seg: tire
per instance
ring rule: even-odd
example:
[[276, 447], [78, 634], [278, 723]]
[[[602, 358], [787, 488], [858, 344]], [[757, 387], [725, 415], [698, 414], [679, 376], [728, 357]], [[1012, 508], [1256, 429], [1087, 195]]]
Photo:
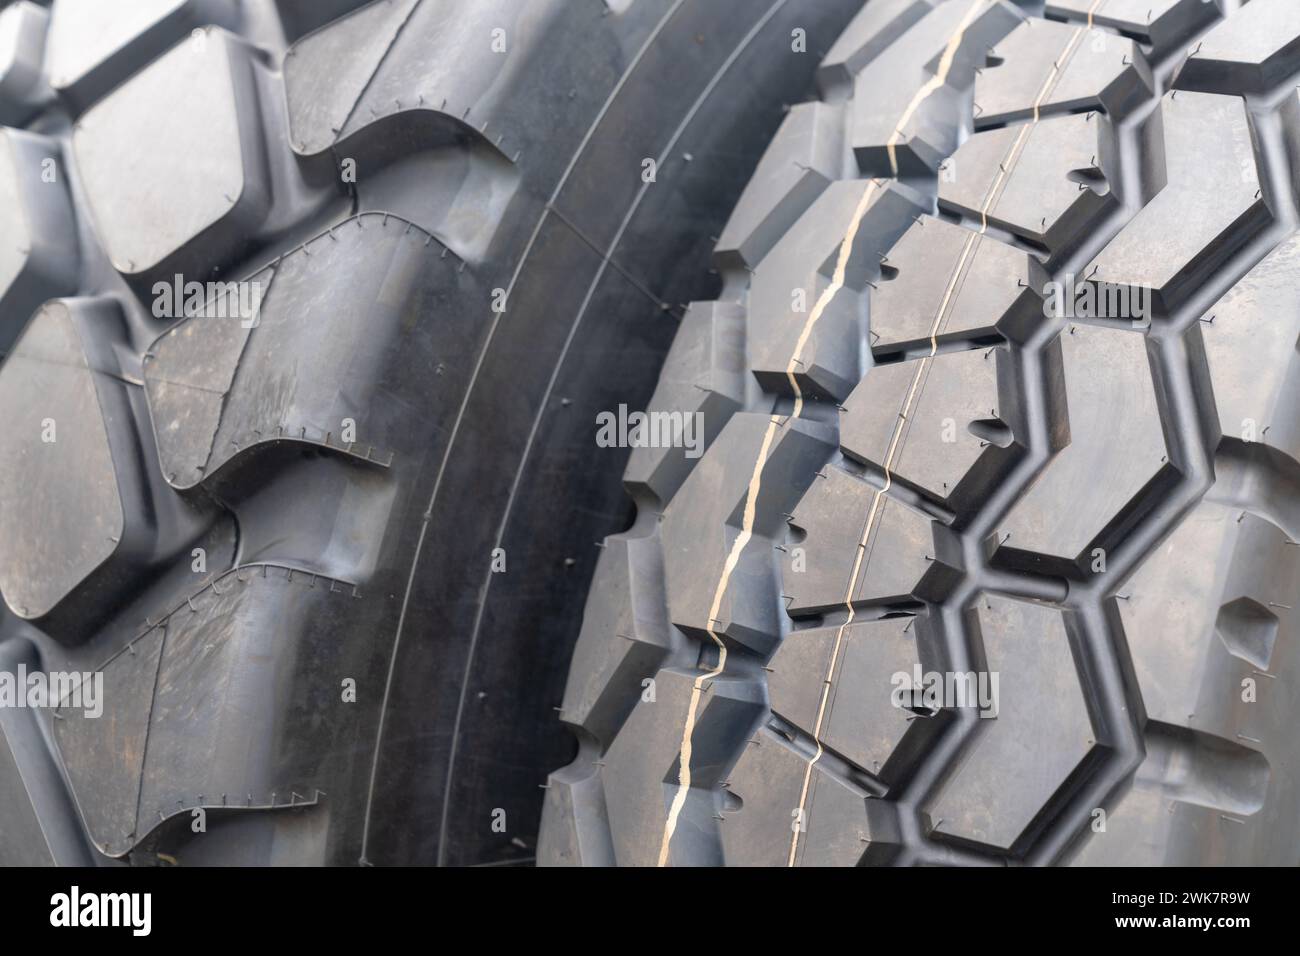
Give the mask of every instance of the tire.
[[560, 714], [580, 743], [579, 757], [549, 778], [539, 853], [540, 864], [715, 865], [1295, 864], [1300, 857], [1300, 747], [1294, 734], [1300, 641], [1293, 600], [1300, 589], [1300, 295], [1295, 178], [1300, 166], [1300, 7], [1282, 0], [1160, 2], [1138, 20], [1126, 4], [1071, 0], [1013, 6], [996, 0], [877, 0], [866, 5], [819, 68], [820, 97], [792, 109], [723, 232], [715, 254], [726, 279], [722, 295], [689, 307], [649, 410], [702, 415], [706, 450], [635, 448], [623, 481], [639, 508], [631, 528], [608, 539], [597, 569]]
[[794, 30], [824, 49], [855, 12], [852, 0], [535, 0], [274, 0], [187, 0], [129, 10], [87, 0], [16, 2], [0, 10], [0, 33], [21, 38], [0, 68], [0, 214], [6, 238], [0, 273], [0, 402], [12, 439], [0, 457], [0, 672], [88, 674], [103, 714], [65, 686], [54, 711], [0, 706], [0, 861], [8, 863], [499, 864], [533, 859], [546, 771], [572, 757], [572, 741], [553, 718], [600, 537], [629, 519], [617, 482], [627, 451], [591, 458], [587, 423], [599, 408], [646, 403], [684, 301], [717, 292], [706, 251], [791, 101], [810, 83], [817, 57], [791, 51]]

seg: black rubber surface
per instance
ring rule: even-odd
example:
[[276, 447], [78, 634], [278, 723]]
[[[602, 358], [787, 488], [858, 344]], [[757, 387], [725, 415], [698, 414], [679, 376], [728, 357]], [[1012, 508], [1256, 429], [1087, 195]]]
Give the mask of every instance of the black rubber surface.
[[708, 448], [698, 459], [677, 448], [636, 450], [624, 480], [639, 509], [631, 529], [606, 540], [560, 713], [580, 742], [579, 756], [548, 781], [539, 863], [592, 865], [1291, 864], [1300, 859], [1300, 750], [1293, 732], [1300, 667], [1294, 608], [1300, 585], [1300, 436], [1297, 413], [1297, 170], [1300, 7], [1285, 0], [1019, 3], [997, 0], [874, 0], [852, 22], [819, 69], [822, 99], [792, 108], [715, 250], [727, 282], [718, 300], [690, 306], [650, 409], [703, 415]]
[[[596, 410], [646, 402], [685, 301], [713, 293], [706, 251], [789, 103], [809, 87], [819, 56], [857, 8], [851, 0], [699, 0], [310, 3], [189, 0], [160, 22], [56, 0], [48, 9], [19, 3], [32, 48], [0, 71], [5, 128], [0, 173], [6, 228], [24, 240], [0, 273], [6, 360], [0, 368], [0, 403], [16, 431], [0, 460], [0, 583], [7, 606], [0, 653], [42, 669], [103, 673], [104, 716], [26, 711], [0, 720], [0, 862], [491, 864], [533, 860], [545, 772], [570, 758], [573, 744], [553, 716], [600, 537], [628, 520], [616, 480], [627, 450], [591, 454]], [[793, 31], [804, 31], [807, 53], [792, 50]], [[642, 181], [643, 160], [655, 160], [655, 181]]]

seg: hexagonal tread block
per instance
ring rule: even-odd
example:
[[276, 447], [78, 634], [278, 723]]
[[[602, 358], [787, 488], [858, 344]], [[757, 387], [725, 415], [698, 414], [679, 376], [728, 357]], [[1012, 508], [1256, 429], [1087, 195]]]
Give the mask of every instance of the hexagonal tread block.
[[[975, 81], [975, 123], [977, 130], [1057, 113], [1103, 110], [1112, 120], [1120, 121], [1152, 93], [1152, 78], [1149, 66], [1135, 42], [1104, 31], [1029, 18], [995, 46]], [[1043, 88], [1051, 78], [1051, 83], [1044, 94]]]
[[[847, 597], [854, 605], [913, 603], [927, 596], [938, 597], [943, 572], [935, 565], [930, 519], [840, 468], [827, 465], [794, 509], [790, 522], [797, 535], [784, 549], [782, 564], [786, 610], [793, 618], [843, 608]], [[860, 564], [856, 559], [868, 521], [872, 522]], [[848, 590], [856, 567], [852, 596]]]
[[52, 93], [42, 69], [49, 15], [45, 8], [27, 0], [20, 0], [0, 9], [0, 124], [21, 125], [51, 100]]
[[893, 44], [900, 36], [932, 10], [936, 0], [878, 0], [862, 8], [835, 42], [820, 64], [817, 75], [818, 84], [825, 95], [848, 87], [854, 76]]
[[[136, 71], [196, 29], [210, 25], [233, 28], [240, 18], [237, 4], [231, 0], [136, 0], [123, 4], [104, 3], [99, 0], [55, 0], [49, 30], [47, 66], [52, 86], [78, 111], [85, 110]], [[189, 142], [203, 142], [203, 136]]]
[[[1146, 758], [1127, 794], [1108, 813], [1107, 833], [1091, 835], [1073, 862], [1088, 864], [1286, 865], [1292, 848], [1277, 843], [1276, 830], [1300, 797], [1300, 783], [1274, 768], [1289, 766], [1300, 751], [1294, 728], [1293, 699], [1289, 691], [1300, 678], [1300, 646], [1292, 597], [1300, 587], [1300, 551], [1294, 544], [1298, 521], [1285, 502], [1294, 496], [1295, 466], [1275, 455], [1253, 454], [1216, 459], [1216, 482], [1204, 497], [1126, 579], [1112, 609], [1122, 628], [1147, 720], [1145, 730]], [[1190, 830], [1214, 835], [1210, 840], [1180, 840], [1176, 834]], [[1269, 273], [1286, 268], [1286, 258], [1271, 263]], [[1259, 349], [1277, 347], [1266, 339]]]
[[1253, 0], [1206, 34], [1181, 68], [1175, 84], [1180, 89], [1225, 93], [1263, 93], [1300, 67], [1300, 6], [1291, 0]]
[[961, 512], [978, 501], [1023, 453], [1024, 424], [1014, 398], [1011, 363], [1003, 347], [976, 351], [940, 353], [932, 359], [873, 366], [846, 402], [841, 421], [841, 446], [845, 454], [880, 473], [887, 470], [891, 478]]
[[786, 117], [734, 209], [715, 247], [715, 259], [721, 267], [755, 267], [778, 242], [830, 183], [841, 178], [843, 162], [844, 108], [817, 102], [795, 105]]
[[1170, 459], [1144, 335], [1137, 332], [1076, 325], [1059, 335], [1063, 364], [1064, 405], [1052, 413], [1051, 431], [1066, 443], [1001, 522], [996, 541], [1000, 557], [1012, 563], [1062, 573], [1079, 571], [1094, 564], [1089, 548], [1108, 548], [1178, 476]]
[[0, 368], [0, 403], [10, 427], [10, 443], [0, 462], [0, 537], [4, 550], [0, 560], [0, 589], [9, 608], [21, 618], [43, 619], [80, 587], [89, 592], [110, 590], [123, 562], [141, 543], [141, 487], [133, 466], [138, 452], [125, 384], [114, 376], [116, 365], [103, 333], [122, 322], [119, 306], [109, 300], [53, 300], [37, 312]]
[[[510, 50], [525, 48], [531, 36], [543, 27], [545, 18], [533, 18], [513, 0], [480, 0], [425, 4], [419, 0], [393, 0], [361, 7], [296, 41], [285, 60], [285, 88], [293, 147], [300, 155], [316, 155], [352, 139], [360, 130], [375, 127], [370, 136], [389, 140], [431, 137], [429, 142], [466, 132], [507, 153], [513, 149], [509, 130], [496, 129], [492, 121], [499, 110], [500, 79], [507, 73]], [[500, 54], [492, 56], [466, 56], [470, 48]], [[401, 117], [399, 124], [376, 124], [389, 117]]]
[[657, 386], [646, 411], [647, 419], [639, 443], [632, 448], [623, 481], [632, 495], [646, 495], [661, 503], [668, 502], [731, 415], [744, 405], [745, 373], [745, 309], [739, 303], [697, 302], [690, 305], [678, 329]]
[[[879, 271], [880, 258], [922, 208], [920, 197], [903, 185], [883, 185], [878, 181], [844, 180], [829, 186], [761, 262], [751, 281], [749, 300], [749, 356], [752, 372], [765, 389], [791, 395], [790, 366], [795, 357], [794, 376], [804, 397], [843, 399], [860, 375], [857, 343], [860, 339], [861, 292]], [[843, 243], [852, 236], [844, 283], [824, 302], [832, 287]], [[854, 218], [862, 203], [868, 204], [860, 219]]]
[[720, 827], [724, 860], [730, 866], [789, 866], [795, 826], [800, 826], [793, 862], [797, 866], [854, 866], [865, 859], [882, 862], [898, 850], [899, 837], [892, 809], [850, 780], [832, 771], [826, 758], [813, 765], [800, 816], [804, 780], [811, 755], [793, 748], [785, 739], [768, 729], [761, 730], [745, 747], [729, 777]]
[[[902, 617], [849, 623], [842, 628], [830, 627], [793, 631], [783, 641], [769, 665], [768, 686], [773, 712], [812, 738], [826, 681], [830, 686], [818, 737], [826, 749], [892, 787], [903, 781], [944, 721], [938, 713], [918, 713], [908, 692], [918, 684], [924, 667], [918, 650], [914, 620]], [[830, 670], [832, 657], [835, 661], [834, 674]]]
[[1218, 5], [1200, 0], [1099, 0], [1046, 0], [1045, 16], [1108, 27], [1150, 45], [1158, 56], [1188, 39], [1219, 16]]
[[673, 632], [668, 623], [659, 536], [648, 537], [610, 536], [605, 541], [590, 592], [559, 715], [566, 723], [583, 728], [605, 747], [611, 742], [643, 689], [642, 682], [656, 674], [671, 648]]
[[1120, 205], [1112, 187], [1113, 168], [1112, 141], [1097, 113], [1048, 118], [1031, 126], [1015, 126], [975, 133], [945, 163], [939, 186], [939, 208], [1006, 230], [1054, 256], [1076, 245], [1102, 218]]
[[1021, 341], [1044, 319], [1044, 303], [1038, 291], [1045, 287], [1046, 275], [1032, 256], [984, 234], [927, 215], [917, 220], [890, 250], [882, 266], [881, 280], [870, 296], [870, 327], [873, 353], [878, 357], [913, 349], [929, 351], [932, 341], [941, 347], [957, 343], [990, 344], [1003, 339]]
[[[1300, 461], [1300, 424], [1293, 413], [1300, 399], [1296, 349], [1300, 344], [1300, 291], [1294, 279], [1300, 267], [1300, 237], [1290, 237], [1255, 267], [1207, 311], [1206, 320], [1194, 325], [1189, 334], [1201, 340], [1208, 365], [1215, 410], [1222, 439], [1264, 444]], [[1260, 361], [1261, 356], [1288, 357], [1284, 360]]]
[[74, 292], [78, 281], [79, 250], [72, 208], [58, 144], [42, 136], [17, 130], [0, 129], [0, 250], [0, 314], [3, 318], [0, 341], [9, 343], [34, 311], [48, 299]]
[[1097, 733], [1074, 662], [1065, 623], [1058, 609], [985, 594], [966, 615], [969, 626], [979, 634], [986, 659], [990, 691], [992, 674], [998, 675], [995, 715], [981, 720], [962, 760], [925, 809], [932, 834], [1016, 854], [1023, 852], [1056, 803], [1068, 794], [1072, 781], [1086, 771], [1086, 763], [1097, 745]]
[[[212, 29], [186, 40], [131, 79], [87, 113], [72, 134], [74, 154], [100, 240], [116, 269], [131, 276], [166, 267], [207, 277], [237, 252], [264, 220], [270, 204], [270, 187], [249, 46], [224, 30]], [[165, 136], [158, 136], [159, 116], [170, 117]]]
[[[785, 518], [833, 450], [824, 431], [797, 419], [774, 426], [772, 416], [745, 412], [731, 416], [709, 454], [700, 460], [665, 511], [661, 521], [670, 622], [710, 644], [709, 631], [766, 656], [780, 635], [779, 606], [773, 579], [772, 540], [785, 532]], [[766, 443], [767, 449], [763, 464], [750, 541], [741, 553], [713, 622], [709, 619], [716, 589], [736, 536], [742, 533], [751, 479]]]
[[1174, 92], [1162, 99], [1166, 184], [1100, 253], [1086, 273], [1087, 280], [1100, 286], [1125, 286], [1137, 290], [1148, 290], [1158, 311], [1172, 311], [1232, 254], [1273, 220], [1268, 201], [1262, 194], [1251, 128], [1243, 99], [1196, 92]]
[[[862, 173], [872, 175], [929, 174], [953, 151], [967, 106], [960, 91], [972, 84], [975, 67], [982, 63], [986, 52], [1019, 24], [1022, 16], [1005, 2], [945, 0], [910, 28], [856, 76], [850, 142]], [[917, 93], [935, 77], [949, 44], [956, 40], [943, 85], [917, 102]]]
[[[1124, 599], [1115, 601], [1148, 718], [1231, 739], [1268, 753], [1284, 753], [1294, 745], [1286, 734], [1285, 700], [1277, 692], [1300, 668], [1300, 656], [1293, 651], [1297, 623], [1292, 605], [1300, 579], [1300, 552], [1281, 529], [1251, 510], [1215, 501], [1203, 501], [1123, 584]], [[1241, 691], [1253, 685], [1256, 699], [1246, 702]]]
[[[143, 362], [145, 389], [153, 421], [163, 475], [175, 489], [193, 488], [254, 448], [283, 443], [307, 444], [385, 468], [411, 431], [398, 396], [423, 377], [442, 374], [430, 336], [412, 331], [411, 308], [433, 309], [444, 316], [438, 355], [460, 354], [470, 317], [489, 298], [474, 278], [429, 238], [391, 215], [364, 214], [343, 223], [241, 283], [214, 283], [221, 295], [202, 302], [198, 312], [178, 323], [154, 343]], [[451, 390], [462, 373], [442, 376]]]

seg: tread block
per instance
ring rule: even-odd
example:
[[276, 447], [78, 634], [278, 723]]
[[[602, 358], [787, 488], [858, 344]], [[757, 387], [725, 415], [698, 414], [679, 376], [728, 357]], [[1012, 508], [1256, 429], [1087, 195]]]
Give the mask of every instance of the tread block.
[[[508, 76], [513, 59], [506, 52], [524, 47], [545, 22], [511, 0], [464, 0], [432, 4], [411, 0], [392, 0], [363, 6], [295, 42], [285, 60], [285, 87], [293, 148], [300, 155], [313, 156], [351, 140], [360, 131], [373, 127], [370, 140], [385, 139], [424, 137], [430, 142], [448, 141], [467, 132], [507, 152], [513, 145], [509, 129], [486, 133], [509, 84], [497, 82]], [[470, 55], [477, 50], [498, 55]], [[398, 123], [380, 122], [397, 117]]]
[[1096, 0], [1046, 0], [1045, 16], [1057, 19], [1086, 22], [1090, 19], [1097, 26], [1109, 27], [1151, 46], [1155, 55], [1160, 55], [1189, 39], [1219, 16], [1218, 5], [1202, 0], [1104, 0], [1092, 11]]
[[[647, 494], [662, 503], [669, 501], [705, 450], [712, 444], [726, 422], [744, 404], [745, 378], [745, 309], [736, 303], [692, 302], [679, 327], [646, 413], [681, 417], [681, 441], [665, 447], [641, 446], [632, 448], [624, 477], [624, 484], [632, 495]], [[693, 449], [685, 446], [687, 416], [699, 415], [700, 428], [692, 432], [699, 445]], [[659, 418], [664, 422], [676, 422], [678, 418]]]
[[1149, 723], [1145, 736], [1146, 759], [1138, 771], [1131, 787], [1108, 809], [1104, 832], [1091, 832], [1070, 864], [1090, 866], [1163, 866], [1290, 865], [1295, 856], [1287, 841], [1276, 839], [1275, 822], [1259, 812], [1273, 776], [1263, 755], [1234, 742], [1178, 727]]
[[1100, 287], [1115, 286], [1149, 290], [1157, 310], [1171, 311], [1183, 301], [1202, 280], [1273, 219], [1267, 198], [1262, 195], [1251, 129], [1243, 99], [1204, 93], [1172, 91], [1161, 100], [1167, 184], [1145, 205], [1085, 271], [1088, 281]]
[[[1060, 113], [1102, 110], [1114, 121], [1121, 120], [1152, 94], [1153, 82], [1149, 65], [1135, 42], [1104, 31], [1029, 18], [998, 43], [975, 80], [975, 125], [977, 130], [1015, 122]], [[1070, 53], [1045, 94], [1042, 89], [1065, 53]]]
[[576, 761], [549, 774], [543, 800], [542, 821], [537, 848], [537, 866], [614, 866], [615, 860], [604, 795], [598, 768], [592, 765]]
[[855, 605], [907, 603], [936, 593], [942, 572], [933, 563], [934, 546], [929, 518], [886, 495], [878, 506], [873, 503], [879, 489], [837, 467], [827, 466], [810, 486], [794, 510], [790, 523], [797, 533], [795, 541], [786, 547], [782, 560], [784, 596], [788, 599], [786, 610], [793, 618], [843, 608], [864, 527], [874, 506], [877, 510], [852, 598]]
[[1300, 787], [1290, 775], [1272, 769], [1292, 766], [1300, 749], [1293, 732], [1294, 699], [1289, 690], [1300, 677], [1300, 663], [1292, 598], [1300, 585], [1300, 555], [1290, 535], [1275, 523], [1276, 490], [1266, 483], [1238, 482], [1233, 469], [1219, 468], [1218, 484], [1125, 581], [1123, 599], [1113, 602], [1112, 613], [1122, 626], [1148, 722], [1145, 729], [1147, 757], [1129, 792], [1109, 813], [1107, 833], [1092, 835], [1073, 862], [1088, 864], [1287, 865], [1294, 856], [1293, 847], [1275, 837], [1300, 795]]
[[119, 305], [110, 300], [72, 299], [51, 301], [37, 312], [0, 368], [0, 405], [11, 428], [9, 449], [0, 459], [0, 531], [0, 588], [10, 609], [22, 619], [42, 620], [84, 582], [79, 600], [94, 604], [120, 573], [122, 562], [141, 545], [144, 491], [135, 464], [140, 454], [126, 386], [116, 375], [116, 364], [104, 333], [123, 323]]
[[[1123, 626], [1148, 718], [1237, 742], [1285, 764], [1297, 748], [1287, 731], [1288, 681], [1300, 670], [1300, 657], [1295, 652], [1296, 612], [1290, 609], [1300, 584], [1300, 550], [1290, 543], [1284, 532], [1255, 511], [1207, 500], [1192, 511], [1124, 584], [1126, 599], [1114, 602]], [[1245, 681], [1255, 688], [1255, 701], [1243, 701]], [[1248, 500], [1245, 508], [1258, 508]]]
[[[960, 511], [977, 501], [999, 475], [1023, 454], [1024, 425], [1016, 408], [1010, 358], [1002, 347], [942, 354], [926, 360], [918, 382], [918, 361], [878, 365], [870, 370], [846, 402], [841, 421], [841, 447], [845, 454], [882, 474], [886, 468], [894, 479]], [[895, 443], [895, 431], [903, 415], [902, 432]]]
[[863, 7], [836, 41], [819, 66], [817, 77], [819, 89], [826, 95], [849, 86], [854, 76], [888, 48], [905, 32], [932, 10], [936, 0], [876, 0]]
[[809, 102], [792, 107], [743, 192], [716, 245], [715, 260], [721, 267], [755, 267], [792, 227], [796, 221], [829, 185], [840, 178], [843, 164], [844, 115], [843, 108], [819, 102]]
[[562, 704], [561, 717], [565, 722], [582, 728], [604, 747], [608, 747], [642, 690], [642, 681], [656, 675], [673, 645], [673, 632], [668, 622], [659, 536], [647, 537], [611, 536], [606, 539], [589, 594]]
[[1140, 786], [1157, 784], [1167, 792], [1176, 793], [1180, 801], [1243, 816], [1253, 815], [1263, 806], [1271, 775], [1269, 760], [1245, 743], [1226, 740], [1185, 728], [1153, 722], [1147, 725], [1144, 735], [1148, 759], [1137, 775]]
[[7, 346], [39, 305], [52, 298], [73, 293], [77, 287], [80, 257], [75, 222], [58, 144], [45, 137], [18, 130], [0, 129], [0, 230], [5, 238], [0, 243], [0, 340]]
[[[850, 141], [861, 172], [868, 175], [893, 176], [895, 164], [899, 174], [930, 174], [957, 147], [959, 130], [968, 109], [960, 91], [972, 85], [975, 67], [983, 62], [986, 51], [1019, 25], [1023, 15], [1001, 0], [946, 0], [925, 16], [856, 76]], [[917, 102], [918, 93], [936, 76], [947, 47], [954, 36], [959, 38], [944, 83]]]
[[909, 227], [885, 259], [880, 283], [870, 296], [870, 324], [873, 353], [878, 357], [923, 347], [928, 351], [932, 336], [940, 347], [960, 342], [975, 344], [1005, 340], [1022, 341], [1044, 318], [1044, 302], [1038, 291], [1045, 288], [1046, 274], [1032, 256], [988, 236], [927, 215]]
[[[491, 302], [474, 277], [428, 237], [395, 217], [373, 213], [350, 219], [251, 277], [240, 297], [261, 302], [251, 320], [238, 309], [207, 306], [221, 318], [200, 314], [181, 321], [156, 341], [143, 362], [145, 386], [164, 477], [176, 489], [193, 488], [254, 447], [284, 442], [304, 443], [385, 467], [409, 430], [405, 406], [393, 398], [414, 380], [442, 373], [429, 336], [409, 334], [417, 315], [439, 314], [467, 324]], [[452, 355], [457, 332], [447, 325], [443, 347]]]
[[[99, 0], [55, 0], [52, 8], [47, 57], [50, 83], [77, 113], [84, 110], [121, 83], [143, 65], [154, 59], [194, 30], [211, 25], [234, 29], [240, 15], [235, 0], [133, 0], [125, 4], [104, 3]], [[150, 119], [156, 124], [159, 115], [165, 115], [165, 104], [157, 104]], [[208, 137], [198, 137], [189, 143], [204, 141]]]
[[932, 834], [1019, 854], [1033, 838], [1033, 823], [1079, 772], [1086, 772], [1085, 763], [1097, 746], [1097, 732], [1075, 669], [1065, 622], [1058, 609], [985, 594], [966, 615], [969, 626], [981, 636], [988, 675], [998, 674], [995, 716], [982, 718], [964, 758], [925, 810]]
[[[728, 866], [788, 866], [807, 765], [812, 756], [792, 748], [782, 737], [764, 727], [744, 749], [728, 780], [727, 791], [740, 805], [722, 813], [721, 831], [724, 860]], [[803, 819], [794, 862], [798, 866], [854, 866], [869, 852], [873, 859], [896, 848], [899, 837], [889, 808], [856, 784], [830, 771], [826, 762], [814, 764], [803, 809]]]
[[[1201, 339], [1208, 367], [1218, 424], [1223, 439], [1262, 443], [1300, 461], [1300, 425], [1293, 411], [1300, 402], [1300, 365], [1295, 358], [1300, 339], [1300, 292], [1294, 279], [1300, 267], [1300, 237], [1292, 237], [1275, 249], [1207, 311], [1212, 320], [1195, 324], [1189, 334]], [[1260, 356], [1287, 356], [1287, 360], [1260, 361]]]
[[0, 10], [0, 124], [21, 125], [50, 101], [52, 93], [42, 70], [50, 14], [45, 8], [27, 0], [20, 0]]
[[945, 163], [939, 186], [939, 208], [981, 221], [986, 214], [989, 224], [1002, 228], [1055, 256], [1079, 243], [1105, 215], [1120, 205], [1111, 184], [1116, 166], [1109, 128], [1097, 113], [1049, 118], [1029, 127], [1015, 126], [975, 133]]
[[1063, 364], [1064, 412], [1053, 417], [1052, 430], [1064, 444], [1002, 522], [996, 538], [999, 553], [1009, 562], [1066, 573], [1092, 566], [1091, 547], [1108, 548], [1177, 472], [1170, 460], [1144, 336], [1136, 332], [1077, 324], [1059, 335]]
[[[682, 736], [696, 673], [669, 668], [655, 674], [654, 700], [639, 696], [622, 730], [604, 755], [601, 776], [617, 866], [654, 866], [657, 862], [669, 810], [679, 785]], [[673, 865], [695, 865], [713, 861], [707, 847], [716, 844], [716, 791], [729, 765], [743, 745], [744, 735], [763, 709], [761, 689], [756, 683], [724, 674], [705, 683], [697, 709], [692, 742], [691, 793], [681, 810], [670, 847], [669, 862]]]
[[[663, 514], [661, 525], [671, 623], [707, 642], [714, 593], [735, 537], [741, 534], [751, 478], [764, 443], [772, 416], [746, 412], [736, 414], [727, 422], [709, 455], [702, 458]], [[753, 538], [743, 550], [712, 625], [714, 633], [766, 656], [781, 633], [772, 546], [785, 529], [784, 514], [788, 514], [833, 449], [822, 431], [802, 421], [783, 423], [771, 439], [754, 508]], [[701, 574], [701, 568], [717, 570]]]
[[[270, 185], [250, 48], [235, 36], [219, 29], [207, 29], [177, 46], [121, 86], [82, 117], [72, 135], [74, 155], [101, 242], [117, 271], [133, 276], [167, 266], [206, 277], [234, 256], [263, 222], [270, 206]], [[159, 116], [169, 117], [166, 136], [158, 137]]]
[[[861, 292], [879, 269], [880, 258], [914, 217], [923, 211], [920, 197], [901, 186], [853, 180], [836, 182], [825, 190], [760, 264], [750, 284], [748, 341], [752, 371], [764, 388], [782, 394], [793, 394], [788, 372], [792, 356], [798, 356], [794, 374], [804, 397], [829, 398], [838, 402], [849, 393], [860, 374], [857, 342], [861, 339]], [[853, 227], [854, 214], [869, 189], [873, 193], [854, 235], [845, 280], [819, 314], [804, 340], [804, 332], [821, 298], [832, 285], [842, 244]]]
[[[891, 787], [902, 782], [943, 722], [938, 714], [924, 716], [898, 703], [898, 689], [914, 686], [918, 664], [924, 670], [912, 618], [899, 617], [851, 623], [845, 627], [819, 735], [825, 748]], [[839, 628], [835, 627], [792, 631], [781, 644], [769, 665], [768, 685], [772, 711], [811, 737], [816, 726], [817, 715]]]
[[366, 89], [419, 0], [398, 0], [394, 2], [371, 3], [301, 39], [290, 48], [284, 61], [285, 95], [294, 150], [306, 155], [321, 153], [359, 128], [368, 113], [356, 119], [357, 126], [348, 126]]
[[1206, 34], [1180, 69], [1175, 84], [1180, 89], [1243, 94], [1264, 92], [1300, 68], [1300, 6], [1290, 0], [1253, 0]]
[[86, 827], [100, 852], [122, 857], [167, 819], [203, 808], [230, 812], [309, 806], [321, 799], [316, 785], [328, 777], [331, 764], [352, 761], [371, 737], [379, 698], [361, 693], [354, 704], [342, 701], [341, 677], [354, 677], [359, 688], [382, 685], [382, 658], [369, 643], [349, 639], [362, 624], [353, 609], [361, 604], [352, 586], [304, 572], [262, 565], [246, 567], [218, 576], [103, 664], [105, 712], [100, 720], [72, 707], [63, 707], [53, 729]]

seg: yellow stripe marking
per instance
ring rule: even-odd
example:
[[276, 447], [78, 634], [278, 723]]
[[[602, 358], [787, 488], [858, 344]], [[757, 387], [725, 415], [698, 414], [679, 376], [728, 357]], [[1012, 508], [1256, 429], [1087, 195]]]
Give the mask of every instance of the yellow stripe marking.
[[[679, 755], [679, 783], [667, 817], [657, 864], [662, 867], [668, 862], [671, 840], [691, 785], [692, 738], [704, 684], [721, 674], [725, 666], [727, 653], [725, 645], [713, 627], [731, 577], [745, 547], [751, 539], [763, 469], [782, 419], [774, 413], [769, 419], [748, 486], [741, 531], [733, 543], [713, 595], [707, 626], [709, 636], [718, 649], [718, 662], [712, 669], [696, 678], [692, 687]], [[853, 244], [862, 221], [879, 188], [878, 180], [871, 180], [863, 192], [840, 246], [831, 282], [818, 298], [803, 327], [785, 372], [796, 396], [793, 409], [786, 421], [794, 422], [803, 408], [803, 395], [795, 373], [814, 327], [827, 307], [844, 284]]]
[[896, 150], [897, 143], [901, 140], [905, 129], [916, 111], [928, 97], [944, 85], [966, 32], [986, 0], [975, 0], [966, 13], [948, 42], [941, 57], [936, 74], [918, 90], [906, 108], [886, 144], [892, 176], [897, 177], [898, 169]]
[[[1033, 120], [1021, 129], [987, 192], [980, 209], [981, 228], [968, 237], [948, 283], [930, 333], [930, 353], [919, 361], [902, 408], [895, 423], [883, 465], [885, 480], [883, 487], [874, 492], [866, 523], [858, 544], [844, 602], [847, 612], [846, 620], [838, 628], [826, 677], [823, 683], [813, 734], [816, 750], [806, 766], [796, 819], [803, 823], [813, 768], [825, 753], [820, 737], [844, 635], [856, 615], [851, 599], [858, 586], [866, 548], [879, 513], [881, 499], [892, 486], [892, 469], [911, 407], [929, 364], [937, 353], [937, 338], [977, 242], [988, 231], [988, 211], [1000, 196], [1011, 170], [1019, 158], [1032, 127], [1040, 121], [1040, 105], [1055, 86], [1061, 67], [1074, 53], [1083, 37], [1084, 29], [1079, 27], [1056, 62], [1033, 102]], [[794, 828], [787, 864], [792, 867], [796, 860], [800, 827]], [[945, 54], [948, 69], [956, 48], [951, 41]], [[1104, 0], [1096, 0], [1089, 14], [1089, 24], [1093, 12]], [[894, 136], [906, 125], [901, 121]], [[891, 166], [896, 167], [891, 149]], [[970, 24], [963, 20], [963, 30]]]

